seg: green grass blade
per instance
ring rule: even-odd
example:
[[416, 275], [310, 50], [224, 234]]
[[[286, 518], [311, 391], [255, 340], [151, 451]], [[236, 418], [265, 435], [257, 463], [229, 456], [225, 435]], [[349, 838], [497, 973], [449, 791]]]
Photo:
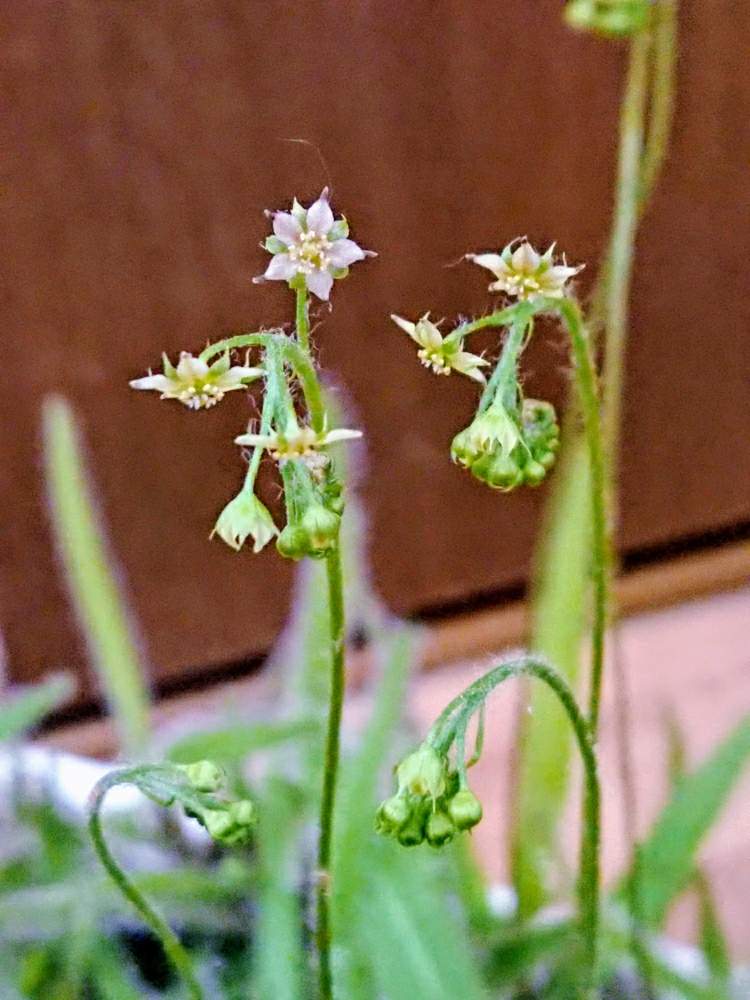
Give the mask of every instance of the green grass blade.
[[254, 939], [254, 978], [257, 997], [278, 1000], [301, 1000], [306, 994], [303, 988], [303, 977], [307, 961], [301, 931], [303, 921], [300, 904], [299, 885], [300, 876], [297, 863], [297, 842], [300, 830], [300, 792], [281, 780], [272, 778], [267, 783], [259, 810], [259, 825], [256, 843], [258, 855], [258, 919]]
[[644, 919], [649, 926], [661, 927], [670, 905], [677, 895], [688, 886], [695, 870], [695, 854], [701, 842], [717, 818], [750, 756], [750, 714], [736, 726], [733, 731], [702, 765], [679, 780], [669, 801], [642, 846], [641, 854], [640, 893]]
[[[590, 535], [588, 460], [582, 440], [571, 439], [572, 446], [558, 472], [537, 557], [533, 593], [532, 649], [547, 656], [574, 688], [577, 682], [581, 649], [586, 626], [587, 597], [589, 593]], [[566, 796], [571, 754], [570, 725], [556, 698], [542, 685], [533, 685], [529, 697], [530, 712], [521, 717], [520, 754], [512, 846], [512, 875], [521, 916], [529, 917], [548, 900], [548, 872], [557, 852], [557, 830]]]
[[319, 731], [318, 722], [312, 719], [298, 719], [279, 722], [236, 724], [209, 731], [191, 733], [174, 742], [167, 751], [167, 758], [176, 763], [190, 763], [198, 760], [207, 759], [219, 762], [223, 761], [240, 760], [254, 752], [272, 747], [284, 742], [312, 736]]
[[15, 738], [30, 729], [71, 696], [75, 689], [72, 679], [64, 675], [60, 675], [47, 680], [13, 696], [8, 702], [0, 707], [0, 744]]
[[60, 397], [47, 397], [43, 410], [43, 425], [45, 472], [52, 511], [55, 534], [71, 594], [87, 642], [92, 663], [98, 675], [117, 729], [122, 751], [134, 759], [144, 755], [149, 742], [149, 698], [140, 661], [133, 627], [113, 571], [113, 563], [105, 543], [103, 527], [96, 511], [91, 488], [87, 479], [76, 422], [68, 403]]
[[699, 939], [713, 984], [726, 991], [730, 982], [732, 969], [729, 947], [718, 915], [710, 885], [705, 875], [701, 872], [696, 872], [693, 881], [698, 898], [699, 910]]

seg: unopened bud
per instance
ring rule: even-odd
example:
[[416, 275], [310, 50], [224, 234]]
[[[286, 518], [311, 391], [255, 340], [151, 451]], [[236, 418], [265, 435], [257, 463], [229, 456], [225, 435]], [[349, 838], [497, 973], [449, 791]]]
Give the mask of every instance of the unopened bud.
[[465, 788], [458, 791], [448, 804], [448, 814], [458, 830], [467, 830], [479, 823], [483, 814], [482, 804], [470, 789]]
[[426, 826], [426, 838], [430, 845], [437, 848], [443, 846], [452, 840], [455, 833], [455, 829], [454, 824], [449, 816], [441, 810], [437, 810], [429, 816]]
[[208, 759], [185, 765], [177, 765], [178, 769], [182, 771], [196, 790], [208, 793], [217, 791], [223, 786], [226, 776], [222, 768]]

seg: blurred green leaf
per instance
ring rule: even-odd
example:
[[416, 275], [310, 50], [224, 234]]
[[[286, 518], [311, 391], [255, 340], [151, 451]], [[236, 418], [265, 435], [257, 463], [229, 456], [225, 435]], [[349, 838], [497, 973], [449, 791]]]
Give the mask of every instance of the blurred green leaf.
[[300, 832], [301, 806], [304, 800], [299, 790], [278, 778], [271, 778], [266, 784], [262, 799], [257, 837], [259, 891], [257, 898], [258, 917], [253, 941], [254, 961], [254, 978], [258, 997], [276, 1000], [299, 1000], [307, 994], [303, 987], [303, 975], [308, 961], [303, 946], [300, 889], [301, 876], [298, 842]]
[[196, 760], [205, 759], [224, 761], [241, 759], [252, 753], [290, 740], [310, 737], [319, 731], [319, 723], [312, 719], [298, 719], [287, 721], [239, 724], [223, 727], [213, 730], [188, 734], [172, 744], [167, 753], [168, 758], [176, 763], [189, 763]]
[[[588, 462], [584, 441], [580, 435], [568, 437], [569, 445], [555, 478], [539, 547], [536, 554], [533, 593], [531, 648], [550, 659], [574, 689], [577, 681], [582, 644], [586, 628], [590, 573], [590, 518]], [[558, 856], [558, 826], [566, 797], [571, 754], [570, 725], [556, 698], [542, 685], [530, 685], [529, 712], [522, 715], [520, 726], [520, 755], [512, 836], [512, 875], [521, 917], [529, 917], [548, 900], [548, 876], [552, 860]]]
[[13, 696], [10, 701], [0, 706], [0, 745], [22, 734], [34, 726], [53, 710], [70, 698], [75, 689], [72, 679], [65, 675], [58, 675], [25, 690]]
[[710, 885], [705, 875], [701, 872], [696, 872], [693, 881], [698, 898], [699, 910], [699, 941], [713, 982], [717, 988], [727, 990], [730, 980], [732, 968], [729, 948], [716, 909]]
[[[699, 768], [679, 779], [669, 802], [655, 823], [641, 850], [640, 895], [644, 919], [649, 926], [660, 927], [673, 900], [689, 883], [695, 868], [695, 854], [701, 842], [717, 818], [750, 756], [750, 715], [744, 718], [724, 741]], [[621, 885], [620, 895], [626, 890]]]
[[76, 421], [66, 400], [53, 396], [44, 400], [43, 419], [45, 472], [57, 544], [66, 573], [72, 599], [88, 644], [90, 655], [114, 718], [123, 752], [134, 760], [145, 755], [150, 737], [149, 698], [139, 657], [135, 633], [114, 569], [114, 560], [107, 550], [102, 523], [96, 512], [92, 489], [87, 479]]

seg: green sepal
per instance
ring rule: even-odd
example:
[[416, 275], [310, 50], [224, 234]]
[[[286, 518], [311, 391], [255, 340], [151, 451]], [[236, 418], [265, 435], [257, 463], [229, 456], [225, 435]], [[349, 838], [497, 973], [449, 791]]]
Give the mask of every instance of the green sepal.
[[328, 240], [335, 241], [349, 236], [349, 226], [345, 215], [340, 218], [335, 220], [328, 234]]
[[266, 251], [272, 254], [286, 253], [288, 251], [288, 247], [279, 237], [272, 235], [267, 237], [263, 244]]

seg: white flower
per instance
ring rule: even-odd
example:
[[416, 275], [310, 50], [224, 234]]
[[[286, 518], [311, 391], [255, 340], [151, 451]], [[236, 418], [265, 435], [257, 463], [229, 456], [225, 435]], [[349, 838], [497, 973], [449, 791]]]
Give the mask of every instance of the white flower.
[[253, 539], [253, 550], [256, 554], [279, 532], [268, 509], [254, 494], [243, 491], [231, 500], [221, 512], [211, 535], [218, 534], [229, 546], [238, 551], [250, 535]]
[[226, 392], [244, 388], [251, 381], [263, 375], [263, 369], [244, 366], [230, 366], [229, 352], [225, 353], [210, 365], [205, 361], [186, 352], [182, 352], [176, 369], [170, 362], [167, 356], [163, 355], [163, 374], [152, 374], [129, 382], [131, 388], [160, 391], [162, 399], [177, 399], [190, 409], [210, 408], [221, 400]]
[[322, 300], [328, 300], [334, 279], [346, 276], [349, 265], [368, 256], [376, 256], [373, 252], [364, 250], [348, 236], [348, 225], [345, 218], [335, 220], [328, 201], [327, 187], [307, 210], [295, 200], [291, 212], [276, 212], [273, 216], [274, 235], [266, 240], [265, 247], [273, 256], [263, 276], [255, 280], [284, 280], [290, 282], [299, 276], [303, 279], [308, 289]]
[[391, 315], [392, 320], [420, 346], [418, 357], [425, 366], [431, 368], [435, 373], [447, 375], [453, 370], [480, 382], [485, 382], [485, 377], [480, 369], [489, 363], [481, 357], [462, 350], [463, 341], [452, 341], [448, 338], [443, 338], [436, 324], [429, 320], [429, 314], [426, 314], [414, 323], [396, 315]]
[[[554, 242], [543, 255], [539, 254], [527, 240], [513, 241], [506, 246], [500, 254], [468, 254], [467, 259], [490, 270], [498, 279], [489, 286], [490, 291], [501, 291], [520, 299], [532, 300], [536, 298], [564, 298], [566, 281], [581, 270], [583, 266], [569, 267], [563, 254], [562, 265], [554, 265], [553, 260]], [[515, 242], [520, 244], [514, 248]]]
[[269, 434], [247, 433], [235, 438], [235, 443], [246, 446], [261, 447], [267, 450], [275, 460], [280, 461], [297, 458], [308, 458], [314, 461], [320, 449], [339, 441], [356, 439], [362, 436], [362, 431], [340, 428], [329, 431], [317, 432], [309, 426], [300, 426], [295, 422], [288, 424], [284, 433], [276, 431]]

